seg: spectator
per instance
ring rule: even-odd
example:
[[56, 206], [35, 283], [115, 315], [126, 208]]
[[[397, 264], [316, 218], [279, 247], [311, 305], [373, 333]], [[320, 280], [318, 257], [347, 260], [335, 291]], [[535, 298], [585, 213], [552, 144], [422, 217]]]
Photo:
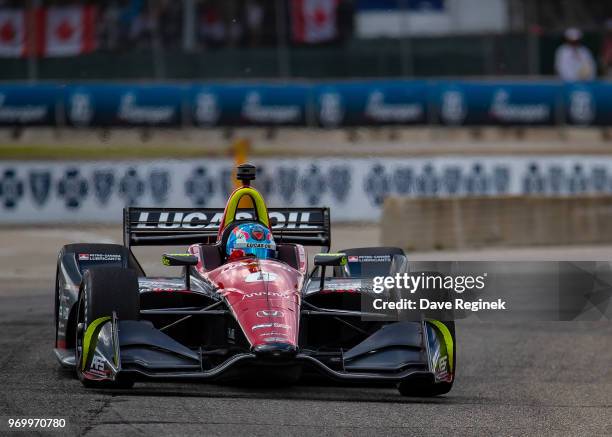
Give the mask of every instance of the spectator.
[[208, 46], [219, 47], [225, 43], [227, 33], [225, 23], [218, 8], [213, 4], [210, 3], [205, 5], [201, 12], [200, 18], [199, 33], [201, 37]]
[[557, 49], [555, 57], [555, 68], [557, 73], [562, 80], [570, 82], [594, 80], [596, 73], [596, 66], [592, 55], [588, 48], [582, 44], [582, 32], [576, 28], [570, 28], [565, 31], [565, 38], [566, 42]]
[[602, 71], [608, 78], [612, 78], [612, 18], [607, 20], [605, 25], [606, 29], [602, 48], [601, 57]]
[[254, 46], [258, 45], [260, 41], [264, 17], [264, 11], [262, 5], [256, 0], [248, 0], [245, 7], [245, 18], [250, 46]]

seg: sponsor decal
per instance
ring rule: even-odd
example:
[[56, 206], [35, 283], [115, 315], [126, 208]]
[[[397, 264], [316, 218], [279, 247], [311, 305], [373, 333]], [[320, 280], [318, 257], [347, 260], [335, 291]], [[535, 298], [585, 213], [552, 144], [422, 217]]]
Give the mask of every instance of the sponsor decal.
[[440, 116], [443, 123], [453, 125], [458, 125], [464, 122], [467, 115], [467, 108], [462, 91], [450, 89], [442, 93], [441, 100], [441, 112]]
[[266, 323], [264, 324], [260, 324], [252, 326], [252, 331], [255, 331], [260, 329], [271, 328], [290, 329], [290, 326], [286, 324], [276, 323]]
[[216, 95], [210, 92], [202, 92], [197, 95], [195, 105], [195, 120], [200, 124], [208, 126], [212, 126], [216, 124], [220, 118], [221, 112], [220, 106]]
[[76, 168], [67, 169], [63, 177], [58, 184], [58, 192], [59, 196], [64, 198], [66, 207], [70, 209], [76, 209], [80, 208], [88, 193], [89, 187], [87, 179], [80, 174], [80, 170]]
[[365, 110], [365, 115], [371, 119], [378, 122], [408, 123], [418, 121], [423, 117], [424, 111], [422, 104], [418, 103], [405, 103], [401, 104], [397, 103], [393, 104], [385, 102], [385, 96], [382, 91], [376, 90], [370, 94]]
[[357, 258], [356, 262], [366, 263], [387, 262], [391, 262], [391, 256], [389, 255], [360, 255], [362, 256], [352, 257], [353, 258]]
[[495, 93], [491, 107], [490, 113], [494, 118], [507, 123], [532, 123], [545, 122], [550, 118], [551, 110], [547, 103], [537, 104], [516, 104], [510, 102], [510, 93], [504, 89], [500, 89]]
[[89, 373], [97, 376], [104, 377], [108, 376], [110, 371], [106, 369], [105, 362], [103, 357], [96, 353], [93, 357], [89, 369]]
[[349, 256], [348, 258], [348, 262], [352, 263], [357, 262], [359, 262], [359, 257], [357, 256]]
[[593, 94], [587, 89], [576, 89], [571, 92], [569, 96], [569, 118], [573, 123], [581, 125], [589, 125], [594, 121], [597, 114], [596, 107]]
[[[140, 212], [136, 219], [134, 216], [132, 219], [139, 222], [135, 229], [212, 229], [217, 230], [223, 217], [223, 211], [221, 208], [219, 211], [208, 215], [202, 212], [191, 212], [187, 213], [181, 212]], [[322, 220], [310, 212], [287, 212], [271, 211], [269, 215], [273, 230], [284, 229], [316, 229], [317, 227], [310, 224], [313, 221], [318, 221]], [[240, 211], [240, 220], [255, 220], [254, 216], [251, 212]]]
[[137, 98], [135, 94], [131, 92], [127, 92], [121, 99], [117, 116], [119, 119], [128, 123], [143, 124], [163, 124], [171, 122], [175, 114], [175, 108], [172, 106], [145, 106], [137, 103]]
[[2, 178], [0, 178], [0, 198], [3, 204], [6, 209], [13, 209], [17, 207], [18, 203], [22, 198], [24, 194], [24, 183], [18, 178], [14, 169], [6, 169]]
[[448, 358], [445, 354], [438, 359], [436, 369], [436, 378], [440, 380], [445, 380], [443, 381], [449, 380], [450, 382], [450, 376], [448, 372]]
[[305, 174], [301, 177], [301, 187], [309, 205], [316, 205], [320, 203], [321, 197], [326, 191], [327, 187], [327, 182], [319, 167], [313, 164]]
[[206, 168], [199, 166], [194, 169], [185, 183], [185, 194], [196, 206], [205, 206], [210, 198], [215, 194], [215, 189], [213, 177], [208, 176]]
[[272, 282], [276, 280], [277, 279], [277, 275], [272, 273], [263, 272], [259, 271], [259, 272], [252, 273], [248, 275], [245, 279], [245, 282], [249, 283], [256, 282]]
[[4, 94], [0, 94], [0, 122], [7, 123], [14, 123], [25, 124], [43, 121], [47, 118], [47, 106], [43, 104], [41, 105], [36, 105], [28, 104], [20, 106], [9, 106], [6, 101], [7, 96]]
[[51, 173], [48, 171], [35, 171], [30, 172], [29, 176], [30, 186], [32, 197], [34, 201], [37, 206], [43, 206], [46, 202], [49, 196], [51, 184]]
[[345, 114], [345, 110], [343, 106], [342, 98], [339, 93], [329, 91], [320, 95], [319, 100], [319, 119], [322, 126], [331, 128], [339, 126], [343, 121]]
[[108, 169], [109, 170], [98, 170], [94, 171], [93, 175], [93, 179], [94, 193], [96, 199], [103, 205], [107, 204], [111, 196], [115, 183], [115, 176], [112, 170]]
[[244, 295], [244, 298], [258, 298], [263, 297], [280, 298], [287, 299], [291, 297], [291, 293], [289, 292], [272, 292], [260, 291], [262, 292], [257, 292], [249, 293]]
[[129, 168], [120, 181], [119, 186], [119, 194], [124, 200], [126, 205], [129, 206], [137, 204], [139, 199], [143, 196], [145, 189], [145, 185], [143, 179], [138, 174], [136, 168]]
[[89, 126], [94, 116], [94, 108], [91, 95], [86, 93], [78, 92], [70, 96], [68, 116], [70, 121], [76, 126], [82, 127]]
[[242, 109], [242, 114], [245, 119], [257, 123], [261, 123], [282, 124], [299, 122], [301, 117], [301, 107], [298, 105], [263, 105], [260, 92], [254, 91], [247, 94]]
[[86, 253], [82, 253], [78, 254], [78, 261], [91, 261], [114, 262], [119, 262], [122, 260], [122, 256], [119, 254], [106, 254], [94, 253], [90, 254]]
[[166, 203], [171, 184], [170, 181], [171, 180], [169, 172], [165, 170], [161, 169], [154, 169], [151, 173], [149, 178], [151, 191], [151, 195], [153, 198], [156, 204], [161, 204]]
[[[279, 337], [265, 337], [264, 336], [263, 341], [268, 342], [283, 342], [287, 341], [287, 337], [286, 336], [282, 337], [278, 336]], [[278, 333], [277, 335], [279, 335]]]
[[373, 204], [378, 207], [382, 205], [384, 199], [391, 190], [391, 177], [386, 173], [384, 165], [376, 164], [372, 168], [368, 174], [364, 183], [364, 189]]
[[275, 317], [282, 317], [283, 315], [282, 311], [276, 310], [261, 310], [257, 311], [256, 316], [260, 318]]

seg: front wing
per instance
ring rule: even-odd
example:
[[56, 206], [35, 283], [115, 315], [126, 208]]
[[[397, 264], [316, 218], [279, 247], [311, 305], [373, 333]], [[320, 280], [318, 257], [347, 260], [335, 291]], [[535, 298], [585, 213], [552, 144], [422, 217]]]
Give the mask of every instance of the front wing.
[[75, 364], [71, 356], [56, 349], [57, 356], [64, 365], [80, 365], [86, 378], [98, 381], [113, 381], [119, 378], [170, 380], [187, 379], [217, 381], [264, 377], [297, 379], [304, 374], [316, 374], [339, 382], [372, 383], [391, 383], [414, 380], [432, 382], [452, 382], [454, 374], [453, 364], [454, 340], [443, 324], [434, 320], [418, 322], [396, 322], [387, 324], [354, 347], [333, 356], [306, 349], [299, 350], [294, 356], [275, 359], [249, 352], [235, 353], [220, 363], [212, 364], [205, 351], [188, 348], [157, 329], [149, 321], [120, 321], [113, 316], [90, 325], [95, 332], [86, 332], [85, 337], [90, 342], [84, 345], [83, 361]]

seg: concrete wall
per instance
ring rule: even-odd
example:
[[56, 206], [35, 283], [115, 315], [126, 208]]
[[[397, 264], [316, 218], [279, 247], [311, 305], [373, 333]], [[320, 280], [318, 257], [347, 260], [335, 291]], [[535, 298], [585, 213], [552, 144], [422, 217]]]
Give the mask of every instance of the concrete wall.
[[600, 196], [542, 197], [508, 196], [504, 197], [430, 198], [413, 199], [398, 197], [387, 197], [383, 207], [381, 238], [384, 245], [398, 246], [410, 250], [424, 250], [498, 246], [517, 246], [612, 243], [612, 195]]

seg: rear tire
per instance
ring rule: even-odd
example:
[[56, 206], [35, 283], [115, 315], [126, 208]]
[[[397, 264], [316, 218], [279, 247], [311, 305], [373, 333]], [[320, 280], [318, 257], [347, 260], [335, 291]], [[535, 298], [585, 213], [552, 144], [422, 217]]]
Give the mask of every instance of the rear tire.
[[121, 379], [112, 382], [108, 381], [95, 381], [87, 378], [83, 373], [82, 362], [83, 338], [88, 326], [94, 321], [102, 317], [112, 316], [114, 311], [119, 320], [139, 320], [140, 300], [137, 274], [134, 270], [118, 267], [95, 267], [85, 271], [81, 284], [77, 309], [75, 358], [77, 376], [86, 387], [113, 388], [128, 388], [133, 385], [133, 381]]

